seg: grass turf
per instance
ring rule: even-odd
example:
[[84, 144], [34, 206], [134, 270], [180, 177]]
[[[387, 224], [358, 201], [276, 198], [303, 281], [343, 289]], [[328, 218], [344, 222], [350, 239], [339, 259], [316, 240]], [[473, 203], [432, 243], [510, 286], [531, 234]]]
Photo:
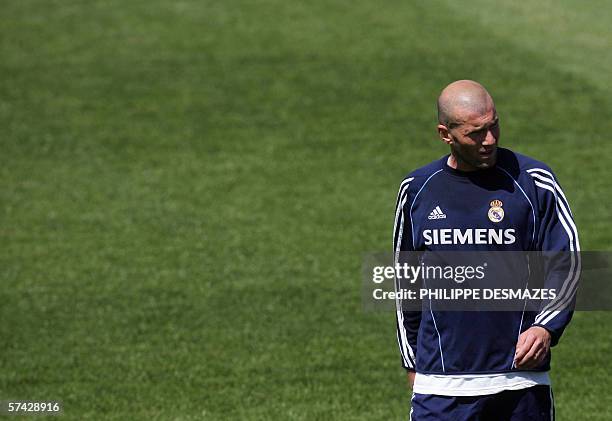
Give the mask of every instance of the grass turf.
[[[434, 133], [434, 103], [439, 90], [452, 79], [469, 78], [481, 81], [494, 94], [501, 119], [503, 145], [546, 161], [558, 174], [575, 213], [584, 250], [610, 249], [610, 121], [606, 117], [612, 106], [609, 68], [610, 5], [572, 1], [540, 3], [541, 8], [511, 1], [491, 7], [488, 2], [376, 2], [186, 1], [23, 1], [5, 2], [0, 20], [0, 96], [2, 208], [0, 269], [2, 277], [0, 395], [3, 399], [62, 400], [65, 419], [406, 419], [409, 396], [396, 348], [392, 314], [363, 313], [360, 302], [360, 269], [363, 252], [389, 250], [396, 187], [405, 173], [446, 153]], [[553, 375], [559, 420], [609, 420], [610, 313], [578, 313], [555, 353]]]

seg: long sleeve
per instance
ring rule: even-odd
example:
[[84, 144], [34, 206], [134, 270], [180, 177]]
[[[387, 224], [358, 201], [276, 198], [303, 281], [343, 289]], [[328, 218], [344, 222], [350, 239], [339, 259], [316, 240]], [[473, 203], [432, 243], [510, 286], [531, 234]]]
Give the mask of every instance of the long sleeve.
[[[395, 218], [393, 238], [394, 264], [400, 263], [404, 257], [399, 253], [414, 250], [413, 243], [410, 216], [410, 211], [411, 199], [413, 195], [411, 185], [415, 178], [408, 177], [401, 183], [396, 204]], [[402, 366], [409, 371], [416, 371], [416, 361], [417, 339], [419, 327], [421, 320], [421, 311], [403, 311], [401, 301], [399, 298], [396, 302], [396, 320], [397, 338], [402, 361]], [[396, 290], [400, 290], [400, 284], [399, 279], [395, 278], [395, 285]]]
[[552, 334], [552, 346], [557, 344], [565, 328], [569, 323], [572, 317], [581, 270], [580, 249], [578, 234], [568, 202], [552, 171], [548, 168], [533, 168], [526, 171], [532, 177], [536, 187], [539, 217], [540, 221], [537, 232], [537, 249], [541, 251], [543, 256], [544, 288], [554, 288], [557, 294], [556, 298], [544, 304], [535, 318], [534, 326], [542, 326]]

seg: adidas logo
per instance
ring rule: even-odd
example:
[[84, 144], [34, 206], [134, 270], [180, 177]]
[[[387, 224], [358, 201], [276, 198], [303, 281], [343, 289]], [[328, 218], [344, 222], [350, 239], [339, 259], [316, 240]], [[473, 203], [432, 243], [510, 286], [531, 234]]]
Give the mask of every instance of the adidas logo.
[[437, 219], [444, 219], [447, 217], [446, 216], [442, 211], [439, 206], [436, 206], [431, 212], [428, 217], [428, 219], [432, 220]]

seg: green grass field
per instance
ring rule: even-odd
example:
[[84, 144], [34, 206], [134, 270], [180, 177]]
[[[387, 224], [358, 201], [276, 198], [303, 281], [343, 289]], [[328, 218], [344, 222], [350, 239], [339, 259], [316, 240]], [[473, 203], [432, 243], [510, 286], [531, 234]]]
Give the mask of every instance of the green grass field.
[[[501, 120], [503, 145], [546, 161], [556, 172], [574, 209], [584, 250], [612, 250], [610, 197], [612, 66], [612, 6], [604, 1], [487, 2], [483, 1], [294, 2], [286, 1], [142, 1], [6, 0], [0, 13], [1, 240], [0, 399], [62, 400], [65, 419], [162, 420], [398, 420], [407, 418], [410, 394], [399, 361], [392, 313], [363, 312], [360, 293], [362, 258], [366, 252], [390, 250], [396, 188], [407, 172], [447, 153], [435, 136], [435, 100], [441, 88], [454, 79], [470, 78], [482, 82], [494, 95]], [[559, 420], [611, 420], [611, 313], [578, 313], [554, 355], [553, 378]]]

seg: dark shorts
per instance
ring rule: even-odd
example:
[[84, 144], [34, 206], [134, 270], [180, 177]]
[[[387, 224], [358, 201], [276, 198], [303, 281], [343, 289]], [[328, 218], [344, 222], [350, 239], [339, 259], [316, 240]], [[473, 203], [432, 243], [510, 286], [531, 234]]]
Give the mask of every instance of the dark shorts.
[[448, 396], [417, 394], [413, 394], [410, 421], [554, 421], [554, 402], [551, 387], [543, 385], [539, 385], [524, 389], [501, 392], [493, 395], [473, 396]]

